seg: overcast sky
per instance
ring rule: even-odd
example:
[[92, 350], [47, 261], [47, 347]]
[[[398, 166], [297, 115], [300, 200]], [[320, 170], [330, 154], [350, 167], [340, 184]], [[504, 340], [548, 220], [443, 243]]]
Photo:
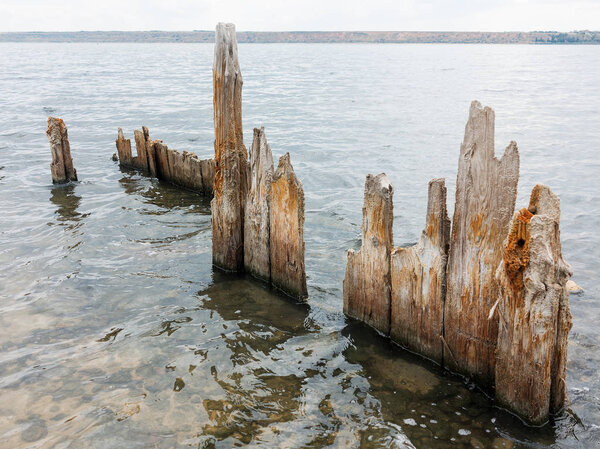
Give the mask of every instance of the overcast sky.
[[234, 22], [239, 30], [268, 31], [301, 30], [347, 30], [506, 31], [554, 30], [563, 31], [587, 29], [600, 30], [600, 0], [339, 0], [166, 0], [0, 0], [0, 31], [68, 31], [91, 30], [197, 30], [213, 29], [218, 21]]

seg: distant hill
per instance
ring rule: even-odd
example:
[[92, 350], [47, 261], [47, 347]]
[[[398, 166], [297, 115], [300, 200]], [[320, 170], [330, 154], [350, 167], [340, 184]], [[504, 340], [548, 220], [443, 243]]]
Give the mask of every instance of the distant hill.
[[[369, 32], [347, 31], [331, 32], [327, 31], [265, 32], [242, 31], [237, 33], [238, 43], [478, 43], [501, 44], [600, 44], [600, 31], [590, 31], [584, 30], [564, 33], [552, 31], [514, 32], [419, 32], [385, 31]], [[214, 31], [197, 30], [199, 31], [91, 31], [69, 32], [8, 32], [0, 33], [0, 42], [124, 42], [155, 43], [159, 42], [180, 43], [214, 43]]]

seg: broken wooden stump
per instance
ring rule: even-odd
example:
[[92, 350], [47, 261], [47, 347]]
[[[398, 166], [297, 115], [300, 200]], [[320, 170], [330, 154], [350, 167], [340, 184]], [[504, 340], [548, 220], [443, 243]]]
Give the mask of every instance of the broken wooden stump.
[[70, 181], [77, 181], [77, 174], [73, 164], [71, 154], [67, 128], [63, 120], [59, 118], [48, 117], [48, 125], [46, 133], [49, 141], [52, 157], [52, 161], [50, 166], [53, 183], [66, 183]]
[[495, 371], [496, 385], [496, 398], [499, 403], [533, 424], [541, 424], [546, 421], [551, 413], [557, 413], [563, 408], [566, 397], [566, 370], [568, 335], [572, 325], [567, 282], [572, 273], [562, 256], [559, 225], [560, 219], [560, 199], [545, 185], [536, 185], [532, 192], [529, 207], [515, 214], [504, 248], [503, 262], [498, 269], [496, 274], [500, 288], [498, 292], [497, 306], [492, 312], [492, 316], [497, 315], [499, 319], [499, 330], [497, 343]]
[[459, 159], [455, 204], [447, 270], [447, 289], [444, 316], [444, 339], [445, 343], [444, 364], [450, 369], [472, 377], [486, 387], [494, 384], [495, 351], [498, 334], [498, 318], [488, 320], [489, 313], [498, 296], [498, 285], [494, 274], [503, 256], [503, 242], [507, 234], [516, 199], [519, 170], [519, 154], [515, 141], [509, 144], [500, 160], [494, 157], [494, 111], [488, 107], [484, 108], [475, 100], [471, 105]]
[[269, 232], [270, 236], [270, 267], [272, 284], [289, 295], [298, 298], [305, 298], [307, 294], [307, 289], [304, 258], [305, 253], [304, 234], [304, 193], [302, 184], [296, 176], [290, 161], [289, 153], [285, 153], [280, 159], [271, 183], [270, 214]]
[[417, 244], [409, 248], [397, 248], [390, 254], [392, 239], [392, 187], [384, 174], [366, 177], [362, 245], [358, 254], [349, 249], [344, 286], [344, 312], [369, 324], [407, 348], [472, 378], [484, 389], [495, 389], [497, 402], [533, 424], [541, 424], [564, 407], [567, 391], [565, 382], [568, 336], [572, 323], [569, 307], [569, 267], [562, 258], [559, 227], [560, 201], [546, 186], [538, 185], [532, 191], [529, 208], [516, 213], [510, 223], [515, 204], [519, 171], [519, 154], [515, 143], [511, 141], [500, 161], [494, 157], [494, 111], [472, 102], [459, 160], [455, 209], [451, 236], [446, 209], [446, 191], [443, 180], [430, 181], [426, 227]]
[[118, 159], [122, 165], [129, 166], [133, 166], [132, 156], [131, 143], [130, 139], [125, 139], [122, 129], [118, 127], [118, 136], [116, 142], [117, 151]]
[[185, 151], [181, 152], [169, 148], [160, 140], [154, 140], [150, 139], [148, 128], [144, 126], [141, 131], [135, 129], [134, 134], [136, 145], [137, 156], [131, 157], [131, 143], [129, 139], [125, 139], [121, 127], [119, 130], [116, 142], [120, 165], [125, 167], [134, 168], [145, 172], [152, 176], [181, 187], [209, 195], [212, 194], [212, 189], [214, 174], [214, 160], [201, 160], [193, 153]]
[[386, 174], [382, 173], [376, 176], [368, 175], [365, 183], [362, 228], [362, 244], [358, 253], [351, 249], [347, 252], [347, 263], [346, 272], [343, 284], [343, 296], [344, 312], [348, 315], [363, 321], [385, 334], [389, 334], [390, 326], [390, 305], [391, 297], [390, 274], [390, 255], [393, 243], [393, 188]]
[[254, 276], [270, 282], [271, 278], [270, 229], [270, 221], [271, 183], [274, 172], [274, 165], [271, 150], [267, 142], [263, 128], [255, 128], [252, 146], [250, 152], [250, 178], [249, 189], [244, 212], [244, 266], [246, 271]]
[[213, 263], [223, 269], [233, 271], [242, 271], [244, 267], [244, 253], [243, 232], [244, 210], [246, 198], [248, 169], [247, 152], [243, 142], [241, 100], [242, 88], [242, 78], [238, 60], [237, 43], [234, 24], [219, 23], [216, 28], [213, 73], [215, 143], [215, 160], [214, 197], [211, 203], [212, 217], [212, 241]]
[[443, 344], [442, 340], [444, 303], [445, 299], [447, 254], [449, 242], [450, 224], [446, 207], [446, 188], [444, 179], [435, 179], [429, 182], [426, 224], [417, 244], [408, 248], [395, 248], [391, 254], [391, 316], [390, 337], [403, 346], [442, 364], [443, 352]]

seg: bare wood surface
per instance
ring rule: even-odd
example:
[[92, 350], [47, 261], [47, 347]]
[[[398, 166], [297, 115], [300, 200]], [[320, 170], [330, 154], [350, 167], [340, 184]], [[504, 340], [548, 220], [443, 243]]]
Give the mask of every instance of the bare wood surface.
[[304, 193], [302, 184], [296, 176], [290, 161], [289, 152], [280, 158], [278, 167], [273, 176], [271, 187], [270, 214], [270, 250], [271, 280], [272, 284], [293, 297], [302, 298], [307, 297], [307, 289], [304, 258], [305, 254], [304, 233]]
[[503, 261], [496, 274], [500, 287], [496, 312], [499, 317], [499, 330], [495, 369], [496, 377], [496, 397], [499, 402], [531, 423], [540, 424], [547, 421], [550, 413], [561, 411], [566, 398], [566, 369], [568, 334], [572, 324], [569, 306], [569, 293], [566, 284], [571, 275], [571, 270], [562, 257], [560, 237], [560, 199], [545, 185], [536, 185], [532, 192], [529, 207], [515, 213], [505, 246]]
[[395, 248], [391, 255], [391, 320], [390, 337], [400, 344], [441, 364], [443, 356], [443, 344], [442, 340], [444, 303], [445, 299], [447, 253], [449, 244], [450, 222], [447, 213], [445, 180], [436, 178], [429, 183], [426, 225], [417, 244], [408, 248]]
[[63, 120], [59, 118], [48, 117], [48, 125], [46, 133], [49, 141], [52, 157], [51, 167], [51, 172], [53, 183], [66, 183], [70, 181], [77, 181], [77, 174], [73, 164], [71, 154], [67, 128]]
[[243, 259], [244, 255], [243, 234], [244, 207], [246, 198], [248, 169], [247, 152], [243, 143], [242, 120], [242, 78], [238, 60], [237, 43], [234, 24], [219, 23], [216, 29], [213, 71], [215, 144], [215, 175], [213, 188], [214, 197], [211, 203], [212, 215], [213, 249], [213, 263], [226, 270], [237, 271], [243, 270]]
[[368, 175], [365, 184], [362, 229], [362, 244], [358, 253], [351, 249], [347, 252], [347, 264], [343, 287], [344, 312], [348, 315], [363, 321], [385, 334], [389, 334], [390, 326], [390, 306], [391, 296], [390, 273], [390, 255], [393, 244], [393, 188], [386, 175], [383, 173], [376, 176]]
[[498, 286], [495, 276], [495, 272], [502, 259], [503, 245], [514, 209], [519, 175], [519, 156], [516, 144], [511, 141], [500, 160], [494, 157], [494, 111], [488, 107], [483, 108], [479, 102], [474, 101], [471, 106], [460, 154], [458, 169], [456, 195], [447, 271], [447, 292], [445, 304], [444, 336], [453, 357], [444, 357], [444, 363], [450, 369], [472, 377], [486, 387], [493, 385], [498, 325], [497, 318], [488, 320], [489, 313], [498, 296]]
[[246, 272], [267, 281], [271, 280], [270, 253], [270, 218], [271, 184], [274, 172], [273, 156], [264, 132], [264, 128], [255, 128], [252, 146], [250, 152], [250, 184], [245, 208], [244, 223], [244, 263]]

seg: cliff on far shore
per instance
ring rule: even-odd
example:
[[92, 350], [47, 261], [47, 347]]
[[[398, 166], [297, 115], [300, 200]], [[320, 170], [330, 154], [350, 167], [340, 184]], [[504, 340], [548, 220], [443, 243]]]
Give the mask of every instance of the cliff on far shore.
[[[269, 32], [242, 31], [237, 33], [238, 43], [479, 43], [502, 44], [600, 44], [600, 31], [582, 30], [569, 32], [543, 31], [521, 32], [431, 32], [385, 31], [364, 32], [356, 31], [315, 31]], [[196, 31], [91, 31], [69, 32], [8, 32], [0, 33], [0, 42], [128, 42], [151, 43], [161, 42], [186, 43], [214, 43], [214, 31], [194, 30]]]

